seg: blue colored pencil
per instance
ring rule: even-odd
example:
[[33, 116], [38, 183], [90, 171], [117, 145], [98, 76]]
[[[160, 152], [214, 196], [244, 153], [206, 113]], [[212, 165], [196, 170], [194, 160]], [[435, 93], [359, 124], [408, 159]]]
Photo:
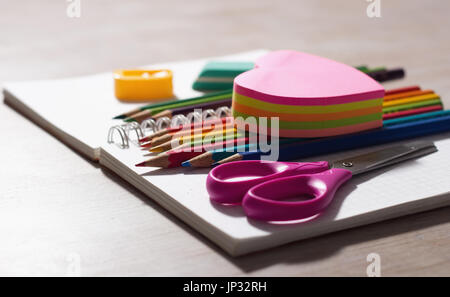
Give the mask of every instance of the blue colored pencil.
[[[226, 158], [230, 157], [238, 152], [242, 152], [257, 151], [258, 146], [256, 142], [230, 148], [226, 148], [213, 150], [206, 152], [189, 160], [182, 163], [182, 167], [211, 167], [215, 163]], [[303, 138], [283, 138], [279, 140], [279, 145], [285, 145], [307, 140]]]
[[397, 118], [386, 120], [383, 121], [383, 126], [387, 126], [394, 125], [401, 123], [405, 123], [419, 120], [438, 117], [448, 115], [450, 115], [450, 110], [440, 110], [438, 111], [430, 112], [408, 116]]
[[[416, 116], [404, 117], [403, 121], [391, 122], [381, 128], [353, 134], [324, 138], [296, 143], [280, 146], [279, 155], [279, 161], [288, 161], [311, 156], [332, 153], [340, 151], [376, 145], [439, 133], [450, 131], [450, 110], [434, 112], [433, 117], [432, 115], [422, 118]], [[262, 156], [267, 154], [260, 151], [252, 152], [239, 152], [212, 165], [217, 165], [232, 161], [247, 160], [260, 160]]]

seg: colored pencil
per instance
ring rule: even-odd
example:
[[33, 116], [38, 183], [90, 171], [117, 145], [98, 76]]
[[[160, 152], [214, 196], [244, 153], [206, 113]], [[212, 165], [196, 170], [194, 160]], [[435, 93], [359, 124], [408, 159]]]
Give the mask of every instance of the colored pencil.
[[231, 149], [221, 149], [210, 151], [205, 152], [182, 162], [181, 166], [186, 167], [193, 167], [200, 168], [211, 167], [215, 163], [219, 161], [229, 157], [235, 154], [240, 151], [250, 151], [258, 147], [256, 143], [251, 143], [244, 145], [235, 147]]
[[172, 133], [167, 133], [161, 136], [155, 138], [145, 143], [141, 143], [141, 147], [147, 149], [164, 143], [171, 140], [173, 138], [190, 135], [194, 136], [197, 135], [197, 136], [207, 132], [214, 131], [225, 130], [233, 127], [236, 125], [232, 122], [221, 125], [223, 124], [217, 125], [211, 125], [208, 127], [203, 128], [203, 127], [195, 129], [185, 129]]
[[412, 109], [429, 106], [441, 104], [442, 106], [442, 103], [440, 99], [430, 99], [432, 100], [428, 100], [417, 102], [395, 106], [383, 108], [383, 113], [397, 112], [399, 111]]
[[185, 106], [189, 106], [193, 109], [195, 109], [197, 105], [200, 105], [204, 103], [209, 102], [218, 101], [224, 99], [231, 99], [232, 94], [228, 91], [226, 94], [214, 96], [210, 96], [194, 100], [178, 100], [170, 105], [147, 108], [124, 119], [125, 122], [134, 122], [132, 121], [140, 122], [157, 114], [167, 109], [181, 107]]
[[163, 152], [174, 148], [187, 143], [189, 144], [194, 143], [203, 143], [207, 139], [212, 141], [210, 142], [214, 142], [223, 140], [223, 137], [236, 137], [244, 135], [240, 132], [235, 129], [227, 129], [227, 130], [215, 132], [209, 132], [202, 135], [197, 136], [193, 137], [190, 136], [177, 138], [169, 141], [160, 145], [150, 148], [149, 151], [154, 153], [157, 152]]
[[140, 143], [142, 143], [150, 141], [155, 138], [167, 134], [173, 134], [178, 132], [182, 130], [186, 130], [199, 128], [202, 127], [206, 129], [207, 128], [214, 125], [218, 124], [222, 125], [230, 122], [230, 123], [234, 121], [234, 117], [226, 117], [222, 118], [219, 118], [221, 119], [215, 118], [211, 119], [200, 122], [196, 122], [186, 125], [180, 125], [176, 127], [172, 127], [161, 130], [144, 137], [139, 140]]
[[216, 109], [220, 107], [225, 106], [230, 107], [232, 102], [231, 98], [227, 98], [227, 99], [218, 100], [218, 101], [207, 102], [196, 105], [194, 106], [196, 107], [188, 106], [179, 107], [177, 108], [167, 109], [156, 114], [151, 117], [154, 119], [158, 119], [164, 117], [172, 118], [173, 116], [178, 115], [186, 115], [195, 110], [193, 109], [199, 109], [203, 111], [207, 109]]
[[[248, 143], [248, 144], [237, 146], [233, 148], [229, 148], [217, 149], [210, 151], [208, 151], [184, 162], [181, 165], [184, 167], [211, 167], [211, 165], [221, 160], [231, 156], [239, 152], [255, 150], [259, 147], [257, 143]], [[280, 146], [307, 140], [300, 138], [284, 138], [279, 140], [279, 144]]]
[[444, 107], [440, 104], [436, 104], [438, 105], [433, 105], [429, 106], [416, 108], [414, 109], [406, 110], [395, 112], [388, 113], [383, 115], [383, 120], [387, 120], [397, 118], [401, 118], [407, 116], [418, 114], [426, 113], [436, 111], [442, 110], [443, 108]]
[[190, 103], [198, 102], [200, 100], [223, 95], [227, 95], [228, 94], [231, 98], [232, 90], [226, 90], [224, 91], [208, 93], [204, 95], [187, 99], [177, 100], [172, 100], [165, 102], [145, 105], [129, 111], [115, 117], [112, 119], [124, 119], [131, 116], [132, 115], [147, 109], [150, 109], [158, 107], [161, 107], [172, 108], [168, 106], [170, 106], [181, 101], [186, 102], [192, 102]]
[[435, 99], [440, 99], [440, 97], [436, 94], [432, 93], [432, 94], [421, 95], [419, 96], [415, 96], [404, 98], [391, 100], [384, 102], [383, 103], [383, 107], [389, 107], [394, 106], [403, 105], [411, 103], [425, 101]]
[[436, 111], [418, 114], [406, 116], [404, 117], [386, 120], [382, 121], [384, 126], [389, 126], [416, 121], [426, 119], [435, 118], [450, 115], [450, 110], [442, 110], [440, 111]]
[[385, 92], [385, 96], [389, 96], [395, 94], [408, 92], [413, 91], [417, 91], [422, 89], [419, 86], [415, 85], [411, 86], [409, 86], [405, 87], [392, 89], [388, 90]]
[[212, 150], [225, 147], [234, 146], [239, 143], [247, 143], [249, 139], [247, 138], [235, 138], [227, 140], [213, 143], [205, 145], [201, 145], [197, 146], [180, 149], [175, 149], [170, 151], [164, 152], [150, 159], [135, 165], [139, 167], [157, 167], [168, 168], [179, 167], [186, 160], [193, 158], [206, 152]]
[[395, 93], [391, 95], [387, 95], [383, 98], [383, 102], [386, 102], [392, 100], [406, 98], [416, 96], [425, 95], [434, 93], [434, 91], [432, 90], [414, 90], [416, 91], [403, 92], [399, 93]]
[[[422, 119], [391, 125], [385, 126], [379, 129], [366, 131], [359, 133], [321, 139], [291, 144], [279, 148], [279, 161], [286, 161], [323, 154], [332, 153], [344, 150], [359, 148], [418, 137], [422, 136], [450, 131], [450, 116], [449, 111], [441, 111], [433, 116], [435, 117]], [[254, 152], [244, 152], [235, 154], [232, 156], [217, 162], [214, 166], [228, 162], [242, 160], [258, 160], [265, 154], [260, 151]]]

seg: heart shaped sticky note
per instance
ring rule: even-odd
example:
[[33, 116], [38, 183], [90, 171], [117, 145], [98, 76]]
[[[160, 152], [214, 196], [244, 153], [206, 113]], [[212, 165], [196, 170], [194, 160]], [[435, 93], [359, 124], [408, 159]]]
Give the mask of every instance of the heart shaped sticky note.
[[256, 61], [254, 69], [243, 73], [236, 77], [234, 81], [233, 104], [233, 116], [280, 117], [280, 136], [291, 137], [318, 137], [345, 134], [378, 127], [382, 125], [382, 99], [384, 95], [384, 88], [369, 76], [350, 66], [328, 59], [300, 52], [283, 50], [271, 52]]

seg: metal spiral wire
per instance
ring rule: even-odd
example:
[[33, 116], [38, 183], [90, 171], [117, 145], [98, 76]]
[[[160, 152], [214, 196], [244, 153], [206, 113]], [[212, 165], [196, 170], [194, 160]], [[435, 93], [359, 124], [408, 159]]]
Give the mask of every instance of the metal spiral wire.
[[[136, 122], [127, 123], [125, 124], [112, 126], [109, 130], [107, 139], [108, 143], [116, 143], [122, 148], [129, 148], [129, 141], [137, 144], [139, 139], [145, 136], [170, 127], [177, 127], [212, 119], [217, 118], [227, 117], [231, 115], [231, 109], [225, 105], [216, 109], [208, 109], [201, 112], [197, 111], [194, 111], [186, 115], [176, 115], [172, 118], [164, 117], [155, 120], [151, 118], [144, 120], [140, 125]], [[115, 134], [119, 134], [119, 142], [115, 142]], [[131, 136], [133, 130], [136, 137]]]

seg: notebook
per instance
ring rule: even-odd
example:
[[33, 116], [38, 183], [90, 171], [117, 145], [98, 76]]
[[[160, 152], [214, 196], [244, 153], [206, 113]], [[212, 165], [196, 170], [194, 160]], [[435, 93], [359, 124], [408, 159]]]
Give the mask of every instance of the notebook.
[[[450, 205], [450, 183], [448, 179], [448, 169], [450, 165], [450, 134], [446, 133], [425, 138], [434, 141], [439, 151], [424, 157], [355, 177], [343, 186], [326, 212], [315, 220], [299, 224], [272, 224], [248, 220], [239, 206], [222, 206], [210, 202], [205, 186], [208, 169], [195, 169], [185, 168], [165, 169], [134, 167], [136, 163], [142, 161], [142, 151], [132, 144], [127, 150], [106, 142], [109, 127], [119, 123], [111, 117], [140, 105], [122, 103], [114, 98], [112, 72], [95, 75], [55, 80], [4, 83], [5, 102], [25, 115], [59, 139], [91, 159], [96, 160], [132, 184], [138, 189], [233, 256], [237, 256], [299, 240], [413, 213]], [[211, 60], [253, 61], [268, 51], [257, 50], [228, 56], [146, 66], [146, 68], [167, 68], [173, 70], [175, 95], [180, 98], [186, 98], [202, 94], [190, 88], [204, 65]], [[373, 147], [306, 159], [311, 161], [336, 159], [379, 148]]]

